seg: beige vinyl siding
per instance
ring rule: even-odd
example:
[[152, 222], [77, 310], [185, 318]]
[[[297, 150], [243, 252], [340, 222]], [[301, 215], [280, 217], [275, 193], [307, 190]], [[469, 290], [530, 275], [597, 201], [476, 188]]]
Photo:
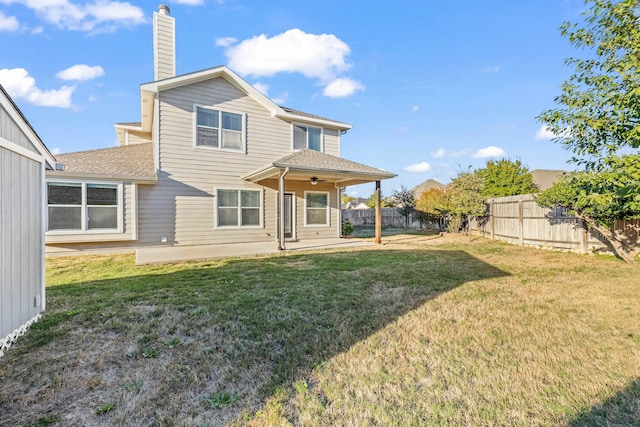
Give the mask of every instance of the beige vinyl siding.
[[[127, 182], [122, 185], [123, 191], [123, 233], [95, 233], [87, 232], [83, 233], [53, 234], [48, 233], [45, 235], [46, 253], [53, 253], [61, 251], [67, 251], [71, 249], [80, 250], [89, 249], [97, 247], [94, 243], [103, 242], [120, 242], [124, 241], [124, 243], [118, 243], [117, 246], [129, 246], [126, 242], [134, 239], [135, 235], [134, 228], [135, 224], [134, 195], [136, 183]], [[99, 245], [101, 248], [105, 245]]]
[[126, 144], [129, 145], [146, 143], [151, 142], [151, 135], [147, 133], [128, 130], [127, 135]]
[[[272, 117], [270, 112], [223, 78], [218, 78], [160, 92], [159, 108], [159, 163], [160, 171], [157, 184], [140, 191], [139, 215], [140, 233], [140, 245], [161, 245], [161, 236], [166, 236], [168, 245], [216, 244], [238, 242], [273, 241], [276, 237], [276, 190], [244, 181], [241, 177], [291, 153], [291, 123]], [[194, 104], [226, 111], [245, 113], [246, 152], [242, 153], [198, 147], [194, 147]], [[263, 228], [250, 228], [221, 229], [215, 227], [215, 189], [248, 189], [263, 191]], [[331, 153], [336, 152], [339, 137], [337, 131], [327, 137]], [[336, 236], [336, 232], [328, 229], [315, 230], [307, 235], [320, 237], [317, 233]]]
[[335, 129], [330, 129], [324, 128], [324, 153], [335, 156], [340, 156], [340, 138], [339, 131]]
[[[35, 317], [42, 310], [43, 298], [42, 291], [43, 287], [42, 220], [42, 181], [43, 167], [41, 163], [0, 146], [0, 237], [0, 313], [0, 341]], [[21, 146], [31, 145], [23, 134], [17, 127], [12, 131], [3, 125], [3, 138], [12, 138], [17, 143], [22, 142]], [[3, 115], [3, 124], [5, 119], [9, 116]]]
[[[296, 235], [295, 237], [299, 240], [333, 238], [338, 236], [338, 227], [337, 229], [339, 211], [337, 203], [337, 191], [332, 184], [320, 184], [313, 186], [305, 182], [299, 181], [285, 181], [285, 193], [295, 193], [295, 203], [296, 221], [295, 225]], [[305, 191], [310, 192], [329, 192], [330, 213], [328, 226], [305, 226]], [[275, 214], [275, 201], [273, 209]]]

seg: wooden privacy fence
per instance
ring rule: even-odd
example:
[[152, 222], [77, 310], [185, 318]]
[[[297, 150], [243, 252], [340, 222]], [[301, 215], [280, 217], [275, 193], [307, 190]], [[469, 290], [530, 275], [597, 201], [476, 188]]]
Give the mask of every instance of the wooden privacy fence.
[[[472, 231], [494, 239], [510, 242], [515, 244], [569, 250], [583, 253], [605, 249], [609, 249], [601, 235], [596, 230], [588, 230], [585, 224], [580, 220], [560, 209], [556, 210], [540, 207], [532, 194], [488, 199], [488, 216], [482, 219], [471, 222], [470, 227]], [[639, 233], [640, 229], [640, 221], [619, 221], [613, 226], [617, 233], [623, 234], [626, 238], [625, 245], [630, 249], [640, 249]]]

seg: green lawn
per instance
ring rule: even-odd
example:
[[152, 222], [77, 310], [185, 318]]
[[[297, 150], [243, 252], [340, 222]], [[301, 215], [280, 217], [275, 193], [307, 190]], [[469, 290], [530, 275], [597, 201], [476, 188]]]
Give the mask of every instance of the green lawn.
[[0, 425], [209, 425], [354, 425], [414, 426], [429, 425], [640, 425], [640, 278], [637, 270], [611, 257], [584, 256], [512, 246], [477, 237], [470, 243], [465, 236], [437, 237], [417, 234], [389, 236], [382, 247], [179, 264], [135, 267], [133, 255], [47, 258], [47, 311], [42, 319], [0, 359]]

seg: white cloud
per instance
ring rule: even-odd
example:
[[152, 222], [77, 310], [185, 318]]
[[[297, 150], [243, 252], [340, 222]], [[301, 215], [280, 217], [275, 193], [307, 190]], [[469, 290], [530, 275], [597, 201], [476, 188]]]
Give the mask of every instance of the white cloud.
[[350, 47], [333, 34], [309, 34], [297, 28], [269, 37], [263, 34], [239, 42], [231, 37], [216, 38], [216, 45], [225, 47], [229, 67], [244, 76], [261, 77], [271, 77], [280, 73], [300, 73], [308, 78], [317, 79], [319, 84], [325, 87], [322, 93], [326, 96], [336, 98], [349, 96], [359, 90], [364, 90], [365, 86], [361, 82], [342, 76], [352, 66], [345, 60], [350, 52]]
[[443, 149], [445, 148], [440, 148], [436, 151], [431, 153], [432, 157], [437, 159], [446, 157], [449, 158], [461, 157], [470, 154], [471, 150], [467, 149], [463, 149], [458, 151], [450, 151]]
[[474, 158], [480, 158], [501, 157], [506, 157], [507, 154], [505, 150], [499, 147], [495, 146], [488, 146], [477, 151], [471, 156]]
[[441, 158], [445, 157], [445, 149], [443, 148], [439, 148], [436, 152], [432, 152], [431, 155], [434, 158]]
[[299, 72], [307, 77], [320, 79], [325, 82], [334, 80], [336, 76], [347, 70], [351, 66], [345, 62], [345, 58], [350, 52], [349, 46], [331, 34], [318, 35], [305, 33], [299, 29], [292, 29], [269, 38], [264, 34], [245, 40], [234, 46], [229, 46], [226, 51], [230, 67], [242, 75], [261, 76], [271, 76], [283, 72]]
[[190, 6], [195, 6], [202, 5], [204, 4], [204, 0], [174, 0], [175, 3], [182, 4]]
[[68, 0], [0, 0], [2, 4], [19, 3], [34, 11], [39, 18], [51, 24], [64, 29], [84, 31], [101, 31], [112, 30], [118, 26], [127, 26], [146, 22], [142, 9], [127, 2], [107, 0], [95, 0], [91, 3], [79, 5]]
[[356, 91], [365, 89], [364, 85], [357, 81], [347, 78], [338, 78], [326, 86], [323, 91], [323, 94], [328, 97], [335, 98], [339, 98], [348, 96], [352, 95]]
[[423, 162], [418, 163], [408, 166], [402, 169], [408, 172], [426, 172], [430, 170], [431, 170], [431, 165], [428, 163], [423, 161]]
[[34, 78], [30, 76], [26, 70], [22, 68], [16, 68], [12, 69], [0, 69], [0, 82], [12, 97], [25, 99], [32, 104], [40, 106], [47, 106], [65, 108], [73, 107], [71, 98], [76, 86], [63, 86], [57, 90], [51, 90], [43, 91], [36, 86]]
[[83, 64], [78, 64], [61, 71], [56, 74], [56, 78], [57, 77], [63, 80], [69, 80], [84, 81], [93, 79], [104, 75], [104, 69], [100, 66], [90, 66]]
[[550, 140], [556, 138], [563, 138], [571, 136], [571, 130], [569, 129], [559, 134], [553, 133], [550, 128], [543, 124], [536, 132], [535, 137], [536, 140]]
[[5, 31], [10, 32], [19, 30], [20, 24], [15, 16], [7, 16], [0, 11], [0, 31]]
[[256, 82], [252, 84], [253, 87], [266, 96], [268, 96], [268, 93], [269, 85], [265, 83], [260, 82]]
[[275, 104], [280, 105], [284, 105], [289, 96], [289, 93], [285, 91], [280, 96], [271, 99]]
[[216, 46], [219, 46], [228, 47], [236, 43], [237, 39], [233, 37], [222, 37], [220, 38], [216, 38], [215, 43]]
[[59, 147], [55, 147], [57, 148], [54, 148], [50, 150], [51, 154], [55, 156], [56, 155], [57, 155], [61, 153], [61, 149]]
[[417, 105], [413, 105], [411, 108], [412, 113], [416, 113], [419, 109], [419, 106]]

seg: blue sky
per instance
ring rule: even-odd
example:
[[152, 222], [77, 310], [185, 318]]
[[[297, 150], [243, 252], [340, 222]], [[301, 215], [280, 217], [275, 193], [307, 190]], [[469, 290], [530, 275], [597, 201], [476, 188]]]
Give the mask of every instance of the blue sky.
[[[466, 167], [481, 168], [489, 158], [519, 159], [531, 169], [574, 169], [565, 162], [572, 156], [551, 140], [535, 117], [550, 106], [571, 69], [564, 65], [566, 57], [583, 55], [560, 37], [558, 27], [565, 21], [579, 22], [585, 7], [583, 0], [547, 0], [527, 1], [500, 0], [443, 2], [429, 1], [315, 1], [182, 0], [165, 2], [176, 19], [177, 73], [181, 74], [225, 64], [281, 105], [353, 124], [353, 128], [342, 138], [342, 157], [398, 173], [398, 177], [382, 184], [386, 196], [402, 185], [410, 188], [431, 177], [447, 182]], [[117, 144], [113, 123], [139, 121], [139, 84], [153, 80], [152, 17], [160, 2], [125, 2], [102, 0], [0, 0], [0, 80], [53, 153], [112, 147]], [[373, 190], [373, 186], [348, 188], [348, 192], [367, 197]]]

